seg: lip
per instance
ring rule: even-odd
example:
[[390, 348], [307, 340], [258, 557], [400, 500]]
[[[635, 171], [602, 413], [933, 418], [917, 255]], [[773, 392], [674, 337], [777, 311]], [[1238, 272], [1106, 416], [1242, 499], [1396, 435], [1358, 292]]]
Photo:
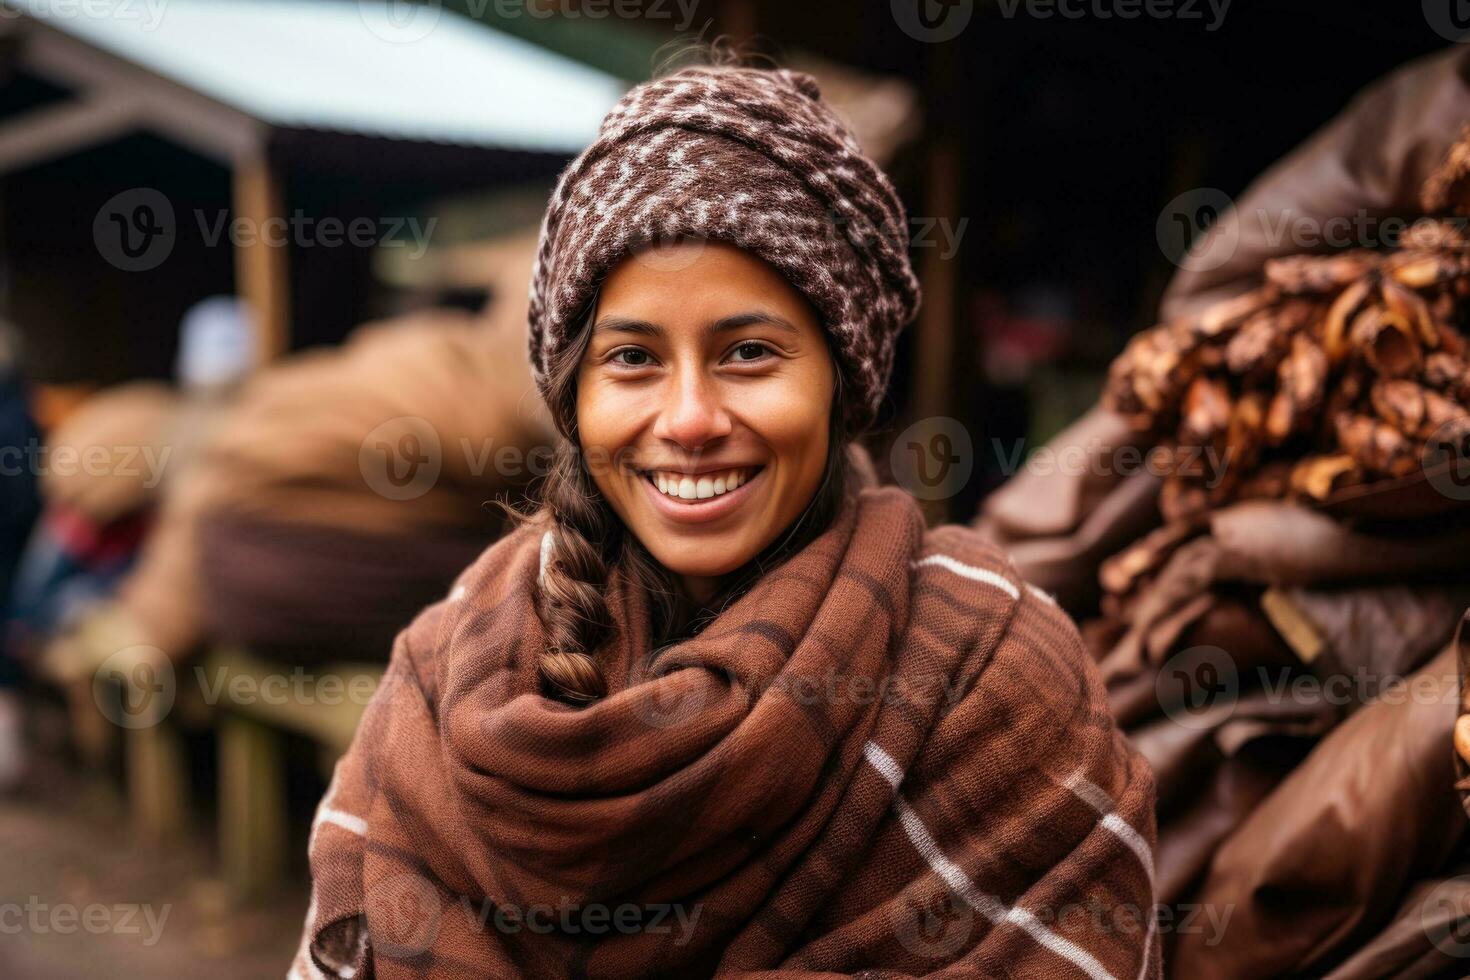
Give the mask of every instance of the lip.
[[738, 508], [749, 496], [751, 487], [764, 478], [769, 467], [762, 466], [757, 473], [736, 489], [717, 496], [686, 503], [677, 500], [660, 491], [642, 472], [636, 477], [652, 499], [653, 506], [665, 517], [677, 523], [692, 524], [704, 523], [720, 519]]
[[748, 462], [734, 462], [728, 463], [706, 465], [690, 468], [674, 465], [667, 466], [647, 465], [641, 465], [637, 468], [640, 475], [657, 471], [675, 473], [683, 475], [694, 476], [737, 469], [757, 469], [762, 468], [764, 464]]

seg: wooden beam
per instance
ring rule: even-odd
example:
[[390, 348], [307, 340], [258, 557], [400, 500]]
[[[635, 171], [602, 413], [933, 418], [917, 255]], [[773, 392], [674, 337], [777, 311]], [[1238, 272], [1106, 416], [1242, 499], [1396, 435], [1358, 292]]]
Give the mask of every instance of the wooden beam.
[[[920, 250], [918, 274], [924, 299], [915, 325], [912, 421], [957, 415], [954, 397], [957, 352], [955, 342], [957, 318], [958, 259], [930, 242]], [[927, 162], [925, 210], [924, 215], [932, 219], [953, 222], [957, 217], [960, 198], [958, 148], [948, 140], [939, 137], [930, 145]], [[930, 521], [951, 519], [947, 499], [921, 502]]]
[[0, 127], [0, 175], [11, 173], [120, 136], [138, 127], [141, 107], [134, 101], [107, 95], [85, 96], [76, 101], [34, 110], [6, 120]]
[[256, 333], [256, 363], [266, 364], [288, 352], [290, 339], [289, 280], [289, 239], [286, 234], [283, 195], [279, 180], [267, 160], [258, 156], [237, 165], [233, 178], [234, 219], [244, 219], [247, 238], [235, 246], [236, 293], [244, 300], [251, 312]]
[[186, 147], [226, 165], [259, 155], [269, 129], [265, 123], [243, 112], [68, 35], [47, 24], [27, 19], [17, 41], [21, 46], [19, 62], [28, 71], [72, 89], [106, 93], [109, 98], [134, 106], [139, 122]]

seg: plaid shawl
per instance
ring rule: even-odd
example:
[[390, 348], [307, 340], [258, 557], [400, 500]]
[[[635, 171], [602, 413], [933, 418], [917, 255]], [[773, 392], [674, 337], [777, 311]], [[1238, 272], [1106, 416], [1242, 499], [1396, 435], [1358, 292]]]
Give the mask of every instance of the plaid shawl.
[[961, 526], [925, 530], [921, 512], [904, 492], [888, 486], [854, 495], [828, 530], [757, 583], [695, 638], [650, 651], [646, 599], [615, 574], [608, 593], [619, 632], [601, 653], [610, 696], [579, 711], [538, 695], [535, 660], [543, 635], [530, 598], [552, 538], [526, 526], [494, 545], [397, 639], [388, 673], [319, 808], [311, 836], [312, 902], [292, 977], [556, 977], [930, 975], [954, 966], [964, 976], [1136, 978], [1160, 975], [1152, 896], [1153, 782], [1145, 763], [1124, 744], [1107, 711], [1102, 686], [1071, 622], [1046, 595], [1023, 584], [1002, 555]]

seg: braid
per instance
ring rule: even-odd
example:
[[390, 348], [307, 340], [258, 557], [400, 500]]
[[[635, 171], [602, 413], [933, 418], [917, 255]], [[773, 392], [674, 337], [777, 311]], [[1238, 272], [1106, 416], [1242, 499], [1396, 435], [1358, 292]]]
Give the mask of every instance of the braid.
[[592, 654], [612, 632], [613, 624], [604, 592], [610, 570], [610, 559], [594, 541], [607, 542], [619, 534], [608, 525], [608, 509], [596, 498], [574, 448], [564, 442], [559, 446], [543, 492], [544, 511], [550, 519], [553, 546], [536, 597], [536, 608], [547, 634], [548, 643], [538, 662], [541, 678], [552, 690], [575, 702], [591, 702], [605, 696], [608, 684]]

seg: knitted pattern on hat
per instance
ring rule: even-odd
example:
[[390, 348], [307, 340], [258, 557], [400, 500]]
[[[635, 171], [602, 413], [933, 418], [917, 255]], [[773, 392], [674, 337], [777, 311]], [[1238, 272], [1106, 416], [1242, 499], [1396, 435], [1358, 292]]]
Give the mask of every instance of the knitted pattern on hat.
[[[822, 100], [815, 80], [801, 72], [698, 66], [633, 88], [605, 118], [597, 139], [564, 171], [548, 206], [531, 284], [529, 348], [533, 372], [543, 395], [548, 393], [548, 364], [584, 324], [598, 285], [619, 259], [646, 245], [695, 238], [725, 241], [757, 255], [780, 271], [816, 308], [829, 335], [847, 393], [847, 423], [853, 435], [866, 429], [875, 417], [891, 371], [896, 334], [918, 313], [919, 288], [908, 259], [907, 216], [892, 185]], [[556, 419], [565, 435], [572, 420]]]

